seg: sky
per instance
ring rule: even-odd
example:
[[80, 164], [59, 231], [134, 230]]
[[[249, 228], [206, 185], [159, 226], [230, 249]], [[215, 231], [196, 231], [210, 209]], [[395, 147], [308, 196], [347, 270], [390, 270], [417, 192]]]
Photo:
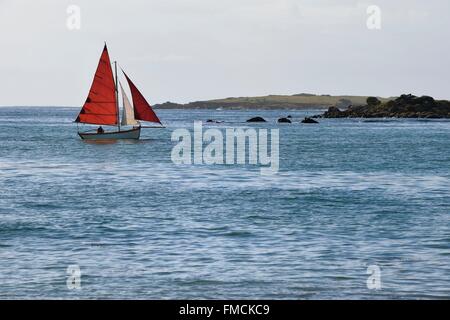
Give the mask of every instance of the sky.
[[[275, 94], [313, 93], [317, 94], [395, 96], [405, 93], [428, 95], [441, 99], [450, 99], [450, 0], [373, 0], [369, 1], [345, 0], [92, 0], [0, 0], [0, 106], [81, 106], [86, 99], [104, 42], [107, 41], [111, 59], [117, 61], [152, 104], [169, 101], [181, 103], [218, 98]], [[380, 8], [380, 16], [366, 11], [371, 4]], [[368, 29], [367, 20], [379, 22], [380, 29]], [[79, 20], [69, 8], [74, 5], [80, 10]]]

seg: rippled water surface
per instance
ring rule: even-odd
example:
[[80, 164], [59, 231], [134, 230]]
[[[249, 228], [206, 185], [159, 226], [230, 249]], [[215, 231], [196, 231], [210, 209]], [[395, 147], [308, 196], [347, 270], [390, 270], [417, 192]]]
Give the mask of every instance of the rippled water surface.
[[[142, 141], [107, 144], [85, 143], [78, 138], [76, 125], [71, 123], [78, 110], [73, 108], [0, 108], [0, 298], [131, 298], [144, 299], [194, 298], [302, 299], [375, 298], [450, 298], [450, 121], [396, 121], [324, 120], [318, 125], [299, 125], [298, 120], [306, 113], [299, 111], [225, 111], [169, 110], [157, 111], [168, 129], [146, 129]], [[245, 119], [257, 115], [264, 116], [270, 122], [251, 126], [258, 128], [280, 128], [280, 172], [273, 176], [261, 176], [259, 167], [250, 165], [196, 166], [178, 166], [171, 163], [170, 154], [175, 143], [169, 139], [174, 128], [192, 128], [194, 120], [218, 119], [226, 122], [207, 127], [246, 126]], [[382, 290], [368, 290], [366, 270], [371, 264], [381, 267]], [[68, 265], [78, 265], [81, 269], [81, 290], [69, 290], [66, 284]], [[275, 118], [293, 114], [296, 125], [276, 125]]]

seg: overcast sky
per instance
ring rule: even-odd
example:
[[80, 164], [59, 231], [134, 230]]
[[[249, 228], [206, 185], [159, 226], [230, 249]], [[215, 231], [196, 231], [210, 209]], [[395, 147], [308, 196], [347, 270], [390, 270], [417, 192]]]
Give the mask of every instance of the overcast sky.
[[[107, 40], [112, 61], [117, 59], [151, 103], [170, 101], [183, 102], [233, 96], [246, 96], [302, 93], [394, 96], [403, 93], [425, 94], [450, 100], [450, 0], [373, 0], [369, 1], [347, 0], [131, 0], [124, 1], [76, 0], [0, 0], [0, 105], [48, 105], [79, 106], [85, 101], [102, 48], [103, 42]], [[381, 30], [368, 30], [366, 23], [368, 16], [366, 10], [369, 5], [378, 5], [381, 9]], [[67, 23], [69, 5], [78, 5], [81, 10], [81, 30], [69, 30]]]

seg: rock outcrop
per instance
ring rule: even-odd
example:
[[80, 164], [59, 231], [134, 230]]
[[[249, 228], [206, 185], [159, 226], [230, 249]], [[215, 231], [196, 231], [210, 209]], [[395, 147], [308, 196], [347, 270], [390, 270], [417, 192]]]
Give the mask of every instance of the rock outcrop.
[[306, 124], [318, 124], [319, 122], [309, 117], [305, 117], [304, 120], [301, 121], [301, 123]]
[[286, 118], [280, 118], [279, 120], [278, 118], [278, 123], [292, 123], [292, 121], [290, 119]]
[[253, 117], [255, 118], [248, 119], [247, 122], [267, 122], [264, 118], [260, 117]]
[[376, 98], [370, 96], [367, 100], [367, 104], [363, 106], [351, 106], [345, 110], [341, 110], [336, 107], [330, 107], [327, 112], [320, 116], [324, 118], [384, 118], [388, 117], [401, 118], [450, 118], [450, 101], [439, 101], [427, 96], [418, 97], [410, 94], [406, 95], [403, 95], [396, 99], [383, 103]]

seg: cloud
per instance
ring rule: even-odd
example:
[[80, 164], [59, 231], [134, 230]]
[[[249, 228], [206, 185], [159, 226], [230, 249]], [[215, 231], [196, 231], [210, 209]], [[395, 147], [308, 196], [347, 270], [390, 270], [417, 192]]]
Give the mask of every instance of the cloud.
[[183, 62], [188, 61], [193, 58], [192, 57], [184, 55], [170, 53], [165, 55], [151, 54], [145, 56], [135, 57], [131, 57], [130, 60], [134, 62], [146, 62], [157, 63], [161, 62], [172, 63]]
[[[450, 62], [444, 57], [449, 50], [450, 23], [447, 18], [450, 2], [446, 0], [422, 1], [418, 0], [376, 1], [382, 10], [382, 30], [372, 32], [366, 28], [366, 8], [374, 1], [342, 0], [238, 0], [217, 1], [205, 0], [99, 1], [77, 0], [70, 1], [52, 0], [31, 1], [21, 0], [0, 0], [0, 35], [2, 42], [0, 65], [2, 94], [0, 98], [0, 105], [16, 104], [48, 104], [77, 105], [85, 98], [104, 40], [108, 42], [112, 57], [139, 79], [142, 86], [151, 89], [153, 102], [170, 101], [187, 101], [220, 97], [304, 92], [391, 95], [407, 92], [450, 98], [448, 94]], [[81, 31], [71, 31], [66, 28], [67, 5], [78, 4], [81, 9]]]

